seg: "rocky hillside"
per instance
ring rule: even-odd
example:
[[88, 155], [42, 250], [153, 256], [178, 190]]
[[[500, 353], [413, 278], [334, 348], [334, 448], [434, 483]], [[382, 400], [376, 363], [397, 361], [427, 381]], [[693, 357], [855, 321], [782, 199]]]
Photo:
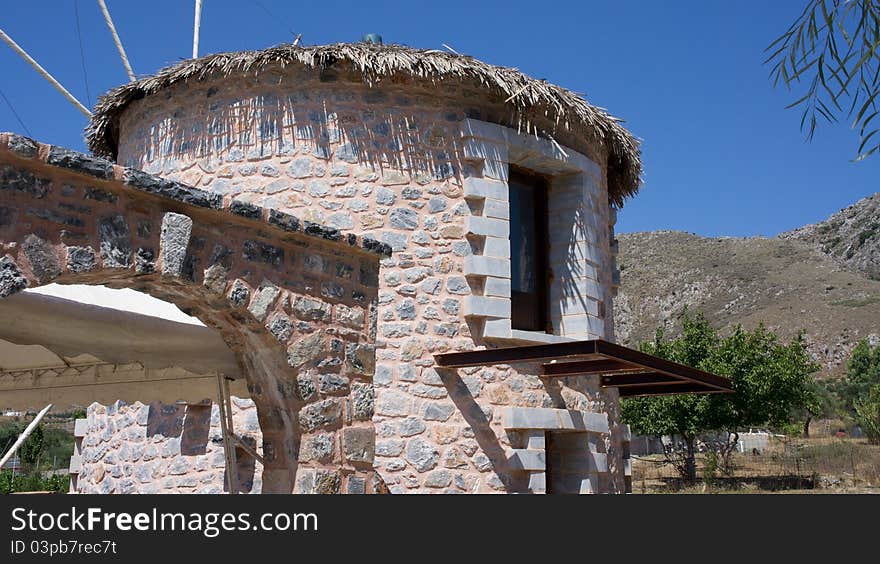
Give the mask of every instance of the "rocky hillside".
[[826, 376], [839, 372], [852, 347], [861, 338], [880, 340], [880, 237], [871, 226], [880, 221], [879, 194], [837, 213], [826, 221], [772, 238], [707, 238], [685, 233], [666, 231], [618, 235], [620, 250], [621, 288], [614, 307], [617, 337], [620, 343], [632, 345], [652, 338], [657, 327], [664, 325], [675, 328], [675, 319], [685, 307], [703, 312], [714, 326], [723, 329], [739, 324], [751, 329], [760, 322], [787, 339], [804, 329], [811, 353], [825, 368]]
[[803, 241], [837, 258], [854, 270], [861, 271], [873, 279], [880, 280], [880, 191], [834, 214], [825, 221], [805, 226], [795, 230], [781, 234], [779, 238]]

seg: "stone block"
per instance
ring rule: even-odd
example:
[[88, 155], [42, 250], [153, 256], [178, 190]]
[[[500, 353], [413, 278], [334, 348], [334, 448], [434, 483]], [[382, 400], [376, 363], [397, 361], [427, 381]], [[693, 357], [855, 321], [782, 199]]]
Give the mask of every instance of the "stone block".
[[510, 216], [509, 202], [506, 200], [500, 200], [492, 198], [487, 198], [484, 204], [483, 212], [483, 216], [496, 219], [509, 220]]
[[609, 433], [609, 427], [606, 413], [595, 413], [561, 409], [513, 407], [504, 409], [502, 417], [504, 429], [532, 429], [555, 430], [567, 430], [598, 433]]
[[169, 212], [163, 215], [160, 238], [160, 257], [162, 265], [161, 270], [163, 275], [179, 277], [181, 275], [192, 230], [193, 220], [187, 216], [180, 214]]
[[[28, 287], [28, 282], [12, 258], [5, 256], [0, 259], [0, 298], [4, 298]], [[70, 263], [70, 258], [68, 254], [68, 263]]]
[[299, 419], [300, 425], [305, 429], [310, 431], [320, 427], [337, 425], [341, 420], [342, 410], [340, 400], [336, 398], [329, 398], [324, 400], [307, 405], [300, 410]]
[[544, 450], [546, 447], [546, 435], [544, 431], [529, 430], [525, 432], [526, 436], [526, 448], [534, 450]]
[[529, 483], [528, 487], [530, 492], [537, 494], [542, 494], [546, 493], [546, 472], [532, 472], [529, 476]]
[[504, 238], [509, 237], [509, 222], [501, 219], [496, 219], [479, 216], [467, 216], [465, 222], [465, 229], [467, 233], [477, 235]]
[[372, 463], [375, 455], [375, 433], [372, 428], [350, 427], [343, 430], [343, 452], [346, 460], [353, 462], [359, 462]]
[[463, 180], [463, 190], [465, 198], [476, 198], [481, 199], [490, 198], [505, 201], [509, 199], [507, 183], [491, 179], [475, 177], [468, 177]]
[[510, 338], [512, 334], [512, 325], [511, 320], [508, 316], [507, 318], [487, 319], [485, 322], [483, 336], [490, 338]]
[[498, 318], [509, 318], [511, 314], [511, 310], [510, 299], [498, 297], [466, 296], [463, 301], [463, 310], [465, 316], [487, 317]]
[[487, 277], [485, 281], [484, 291], [484, 295], [490, 297], [498, 297], [511, 298], [511, 280], [508, 278]]
[[521, 471], [544, 471], [546, 468], [546, 459], [544, 450], [514, 449], [508, 460], [511, 469]]
[[486, 237], [483, 249], [483, 255], [489, 257], [495, 257], [504, 259], [509, 261], [511, 255], [510, 242], [508, 238], [502, 237]]
[[511, 275], [509, 259], [474, 255], [465, 258], [464, 267], [464, 272], [466, 275], [489, 276], [509, 279]]

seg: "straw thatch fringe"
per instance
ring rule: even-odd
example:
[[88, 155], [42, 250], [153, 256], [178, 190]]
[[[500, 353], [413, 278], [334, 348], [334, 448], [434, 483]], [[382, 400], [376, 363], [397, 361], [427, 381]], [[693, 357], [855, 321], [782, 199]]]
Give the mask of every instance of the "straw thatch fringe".
[[612, 203], [621, 207], [625, 198], [634, 195], [640, 187], [641, 164], [639, 141], [620, 125], [620, 120], [592, 105], [570, 90], [529, 77], [515, 69], [490, 65], [470, 57], [440, 50], [425, 50], [396, 45], [376, 45], [365, 43], [316, 46], [283, 45], [260, 51], [221, 53], [183, 62], [161, 70], [155, 75], [113, 89], [99, 99], [90, 123], [86, 129], [86, 141], [95, 155], [116, 158], [116, 129], [119, 115], [130, 102], [149, 95], [180, 81], [205, 79], [218, 73], [222, 75], [260, 69], [270, 65], [300, 64], [311, 68], [326, 68], [340, 61], [349, 61], [359, 70], [368, 85], [373, 85], [385, 77], [403, 74], [438, 82], [446, 78], [476, 81], [485, 87], [507, 98], [506, 102], [514, 107], [520, 123], [527, 130], [535, 130], [529, 119], [529, 115], [543, 115], [567, 129], [583, 129], [575, 132], [595, 136], [607, 146], [609, 154], [608, 170], [609, 196]]

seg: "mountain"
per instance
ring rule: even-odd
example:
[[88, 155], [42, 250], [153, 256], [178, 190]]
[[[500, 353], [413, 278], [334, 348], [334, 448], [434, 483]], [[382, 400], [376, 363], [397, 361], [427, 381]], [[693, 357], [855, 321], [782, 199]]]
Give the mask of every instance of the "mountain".
[[880, 191], [834, 214], [825, 221], [805, 226], [795, 230], [781, 234], [779, 238], [803, 241], [842, 261], [851, 268], [866, 273], [871, 279], [880, 280]]
[[652, 338], [657, 327], [666, 326], [673, 335], [677, 329], [676, 319], [686, 307], [692, 311], [702, 311], [714, 327], [727, 331], [738, 323], [751, 330], [760, 322], [787, 340], [803, 329], [810, 352], [823, 367], [822, 376], [839, 375], [851, 349], [859, 339], [880, 340], [880, 275], [880, 194], [875, 194], [831, 216], [828, 220], [771, 238], [708, 238], [681, 232], [665, 231], [619, 234], [620, 249], [618, 263], [621, 273], [621, 287], [614, 304], [616, 335], [619, 342], [632, 346]]

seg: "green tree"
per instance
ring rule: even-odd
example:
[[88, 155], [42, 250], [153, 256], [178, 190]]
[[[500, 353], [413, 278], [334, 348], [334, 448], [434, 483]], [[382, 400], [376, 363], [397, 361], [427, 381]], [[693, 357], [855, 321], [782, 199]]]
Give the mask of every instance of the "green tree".
[[863, 339], [855, 346], [847, 363], [847, 376], [833, 384], [833, 390], [840, 399], [843, 409], [849, 418], [861, 427], [872, 443], [880, 443], [880, 420], [877, 415], [880, 410], [880, 344], [871, 347], [867, 340]]
[[786, 424], [812, 401], [810, 374], [818, 370], [818, 365], [810, 358], [800, 334], [787, 345], [780, 343], [777, 336], [762, 326], [747, 332], [738, 325], [728, 337], [721, 337], [700, 313], [694, 316], [684, 312], [681, 336], [675, 339], [667, 339], [662, 331], [658, 330], [654, 341], [640, 345], [642, 351], [730, 378], [734, 392], [729, 394], [706, 394], [629, 398], [622, 401], [622, 417], [636, 433], [652, 435], [678, 435], [684, 446], [681, 457], [668, 457], [685, 481], [692, 483], [696, 480], [695, 457], [698, 437], [709, 432], [724, 432], [728, 438], [720, 449], [723, 457], [728, 456], [738, 442], [738, 429], [770, 425], [776, 427]]
[[866, 396], [856, 401], [854, 407], [856, 420], [862, 428], [871, 444], [880, 444], [880, 383], [872, 387]]
[[38, 424], [27, 438], [22, 444], [20, 448], [20, 454], [22, 462], [29, 464], [35, 464], [39, 459], [40, 455], [43, 451], [44, 445], [44, 435], [42, 425]]
[[880, 80], [880, 3], [876, 0], [809, 0], [804, 10], [791, 26], [764, 51], [768, 54], [765, 64], [772, 64], [771, 77], [774, 87], [783, 84], [790, 89], [797, 88], [796, 98], [787, 108], [802, 107], [801, 129], [811, 140], [819, 119], [834, 123], [843, 116], [853, 121], [853, 129], [858, 131], [860, 139], [858, 159], [865, 158], [880, 149]]
[[841, 401], [839, 397], [835, 392], [834, 385], [824, 381], [811, 380], [808, 386], [808, 399], [807, 404], [802, 412], [801, 417], [803, 421], [802, 430], [802, 436], [809, 439], [809, 425], [814, 418], [829, 418], [837, 416], [841, 411]]
[[833, 390], [839, 397], [843, 408], [850, 417], [855, 417], [856, 411], [856, 404], [868, 396], [872, 388], [880, 383], [880, 343], [872, 348], [866, 338], [862, 339], [855, 346], [847, 363], [847, 376], [833, 384]]

